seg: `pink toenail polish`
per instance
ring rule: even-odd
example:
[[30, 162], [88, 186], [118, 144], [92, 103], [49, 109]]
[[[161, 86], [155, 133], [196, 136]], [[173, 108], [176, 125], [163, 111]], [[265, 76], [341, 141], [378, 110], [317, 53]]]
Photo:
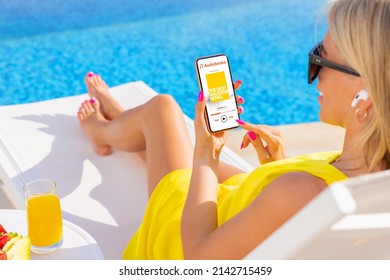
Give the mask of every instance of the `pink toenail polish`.
[[96, 101], [96, 99], [92, 97], [93, 98], [89, 98], [91, 99], [89, 100], [91, 104], [95, 103]]
[[94, 75], [94, 73], [90, 72], [88, 73], [88, 77], [93, 77]]

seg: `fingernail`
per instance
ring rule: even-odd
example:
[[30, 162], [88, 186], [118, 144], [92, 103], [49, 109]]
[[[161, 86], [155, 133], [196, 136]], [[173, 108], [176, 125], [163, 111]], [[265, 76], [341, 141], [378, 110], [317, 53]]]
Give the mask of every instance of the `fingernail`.
[[199, 102], [203, 101], [204, 97], [204, 92], [202, 91], [200, 91], [198, 96], [198, 100]]
[[244, 142], [242, 142], [240, 148], [241, 150], [243, 148]]
[[89, 72], [88, 75], [88, 77], [93, 77], [94, 75], [94, 73], [93, 72]]
[[240, 96], [239, 100], [242, 104], [243, 103], [246, 101], [241, 97]]
[[239, 83], [241, 85], [242, 84], [242, 80], [238, 80], [237, 83]]
[[95, 103], [96, 101], [94, 97], [91, 97], [93, 98], [89, 98], [91, 99], [89, 100], [91, 104]]
[[257, 138], [255, 133], [251, 131], [249, 131], [248, 133], [248, 137], [249, 136], [251, 140], [256, 140], [256, 138]]
[[236, 122], [240, 125], [245, 125], [245, 121], [244, 121], [237, 119]]
[[242, 107], [239, 107], [238, 110], [240, 114], [242, 114], [244, 110]]

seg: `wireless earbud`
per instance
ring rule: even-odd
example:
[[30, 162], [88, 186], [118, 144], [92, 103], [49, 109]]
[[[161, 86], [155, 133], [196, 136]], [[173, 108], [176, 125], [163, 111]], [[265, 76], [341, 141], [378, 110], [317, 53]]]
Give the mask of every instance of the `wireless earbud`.
[[356, 107], [356, 106], [360, 100], [367, 100], [368, 96], [368, 92], [366, 90], [362, 89], [363, 90], [360, 90], [354, 98], [351, 104], [352, 107]]

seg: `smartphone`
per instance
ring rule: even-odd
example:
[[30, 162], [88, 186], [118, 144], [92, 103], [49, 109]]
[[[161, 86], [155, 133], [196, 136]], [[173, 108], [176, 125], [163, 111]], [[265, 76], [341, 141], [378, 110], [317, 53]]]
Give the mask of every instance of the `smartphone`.
[[235, 93], [228, 56], [224, 54], [218, 54], [210, 56], [197, 58], [195, 61], [195, 66], [200, 90], [204, 91], [204, 98], [206, 98], [206, 121], [210, 132], [213, 133], [239, 127], [236, 121], [239, 117]]

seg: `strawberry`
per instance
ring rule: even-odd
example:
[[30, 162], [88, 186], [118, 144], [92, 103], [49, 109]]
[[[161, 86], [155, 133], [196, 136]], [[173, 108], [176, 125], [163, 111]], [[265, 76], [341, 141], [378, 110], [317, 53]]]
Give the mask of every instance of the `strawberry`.
[[3, 248], [5, 245], [10, 239], [10, 237], [6, 234], [1, 236], [0, 237], [0, 249], [4, 249]]
[[7, 256], [6, 252], [5, 252], [0, 249], [0, 260], [7, 260]]
[[1, 234], [1, 233], [6, 234], [7, 232], [1, 224], [0, 225], [0, 236]]

